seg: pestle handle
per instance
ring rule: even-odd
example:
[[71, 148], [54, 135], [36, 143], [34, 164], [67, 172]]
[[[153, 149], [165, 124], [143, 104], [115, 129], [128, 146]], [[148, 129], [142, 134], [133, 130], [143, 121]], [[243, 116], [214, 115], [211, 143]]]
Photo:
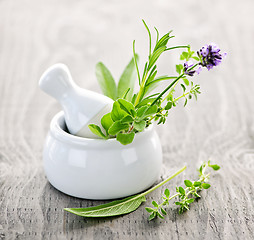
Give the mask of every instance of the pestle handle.
[[60, 102], [64, 99], [69, 91], [75, 87], [75, 83], [72, 79], [70, 72], [67, 66], [63, 64], [59, 63], [55, 64], [46, 70], [41, 77], [39, 81], [39, 86], [42, 90], [56, 99]]

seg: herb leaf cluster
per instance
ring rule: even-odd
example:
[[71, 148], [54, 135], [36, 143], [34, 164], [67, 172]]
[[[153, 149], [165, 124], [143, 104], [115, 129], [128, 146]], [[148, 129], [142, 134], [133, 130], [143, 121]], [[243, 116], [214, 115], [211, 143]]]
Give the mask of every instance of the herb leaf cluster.
[[[169, 110], [176, 106], [180, 99], [184, 99], [184, 106], [186, 106], [189, 100], [193, 98], [197, 99], [198, 95], [201, 93], [199, 84], [195, 84], [191, 81], [188, 78], [200, 73], [202, 67], [206, 67], [209, 71], [213, 66], [217, 66], [221, 62], [223, 55], [219, 53], [220, 49], [215, 45], [206, 45], [197, 52], [192, 51], [189, 45], [184, 45], [168, 47], [169, 40], [174, 37], [171, 30], [160, 38], [159, 31], [155, 27], [156, 37], [154, 46], [152, 46], [152, 33], [143, 19], [144, 25], [148, 33], [149, 41], [149, 47], [148, 58], [144, 65], [143, 69], [141, 72], [138, 65], [138, 56], [135, 49], [135, 39], [133, 42], [133, 57], [121, 76], [117, 85], [111, 74], [104, 64], [100, 62], [96, 66], [96, 75], [101, 88], [105, 95], [115, 100], [112, 111], [101, 119], [102, 130], [99, 126], [92, 124], [89, 125], [90, 130], [95, 134], [105, 139], [114, 137], [124, 145], [129, 144], [133, 141], [136, 133], [144, 131], [151, 123], [164, 124], [168, 116]], [[172, 75], [158, 75], [157, 63], [159, 58], [163, 53], [168, 52], [174, 49], [182, 49], [186, 49], [180, 55], [180, 60], [185, 62], [176, 65], [176, 74]], [[165, 81], [169, 82], [168, 86], [161, 92], [157, 92], [151, 93], [158, 85], [161, 81]], [[182, 94], [179, 96], [175, 96], [175, 90], [178, 85], [182, 88]], [[137, 79], [140, 86], [138, 92], [134, 93], [134, 86]]]

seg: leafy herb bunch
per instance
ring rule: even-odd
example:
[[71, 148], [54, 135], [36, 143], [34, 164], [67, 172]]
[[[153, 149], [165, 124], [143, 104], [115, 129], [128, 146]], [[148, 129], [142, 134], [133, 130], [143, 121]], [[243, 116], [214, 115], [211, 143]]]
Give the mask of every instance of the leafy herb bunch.
[[[203, 66], [209, 70], [220, 64], [226, 53], [221, 54], [219, 48], [214, 44], [205, 45], [197, 52], [192, 51], [189, 45], [168, 47], [167, 45], [170, 39], [174, 37], [171, 30], [160, 38], [157, 28], [155, 28], [156, 34], [156, 41], [152, 50], [152, 39], [150, 30], [144, 20], [142, 20], [147, 30], [149, 38], [149, 52], [148, 59], [145, 64], [142, 73], [139, 69], [138, 64], [138, 56], [135, 51], [135, 39], [133, 42], [133, 57], [121, 76], [117, 86], [110, 72], [103, 63], [99, 62], [96, 66], [96, 75], [99, 83], [104, 94], [114, 100], [112, 111], [102, 117], [101, 121], [102, 129], [97, 125], [93, 124], [89, 125], [90, 130], [95, 134], [105, 139], [115, 136], [118, 141], [125, 145], [132, 142], [136, 133], [141, 132], [153, 122], [157, 122], [157, 124], [164, 124], [168, 115], [168, 111], [173, 107], [175, 107], [180, 99], [185, 99], [184, 107], [191, 98], [197, 99], [197, 95], [201, 93], [199, 85], [194, 83], [187, 78], [200, 73]], [[156, 62], [162, 54], [178, 48], [187, 49], [180, 54], [180, 60], [185, 62], [176, 65], [176, 70], [177, 74], [174, 76], [163, 75], [165, 76], [158, 76], [157, 67]], [[151, 94], [151, 91], [155, 89], [161, 81], [169, 81], [168, 86], [161, 92]], [[182, 94], [175, 97], [175, 90], [178, 85], [182, 87]], [[138, 92], [134, 94], [134, 87], [136, 78], [138, 78], [139, 88]]]

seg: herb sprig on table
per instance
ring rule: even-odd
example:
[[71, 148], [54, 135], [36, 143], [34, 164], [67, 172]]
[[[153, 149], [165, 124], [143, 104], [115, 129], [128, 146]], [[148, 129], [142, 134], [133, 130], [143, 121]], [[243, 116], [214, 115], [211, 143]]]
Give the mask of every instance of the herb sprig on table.
[[[152, 47], [152, 35], [150, 30], [143, 19], [144, 25], [148, 33], [149, 39], [149, 48], [148, 59], [145, 63], [142, 72], [138, 65], [138, 56], [135, 49], [135, 39], [133, 42], [133, 57], [121, 76], [117, 85], [110, 72], [103, 63], [99, 62], [96, 66], [96, 75], [101, 88], [104, 94], [115, 101], [111, 112], [103, 116], [101, 120], [102, 130], [98, 125], [92, 124], [89, 125], [90, 130], [95, 134], [105, 139], [112, 137], [116, 137], [116, 139], [124, 145], [130, 144], [133, 140], [136, 133], [141, 132], [155, 121], [158, 124], [164, 124], [168, 115], [169, 110], [176, 106], [180, 99], [184, 99], [184, 106], [186, 106], [189, 100], [193, 98], [197, 99], [198, 94], [200, 94], [200, 86], [188, 78], [200, 73], [203, 66], [209, 70], [220, 64], [226, 53], [221, 54], [217, 45], [213, 44], [206, 45], [196, 52], [192, 51], [189, 45], [167, 46], [170, 39], [174, 37], [171, 30], [160, 38], [159, 31], [155, 27], [156, 37], [154, 47]], [[162, 76], [158, 74], [157, 62], [159, 58], [163, 53], [170, 52], [175, 49], [185, 49], [180, 56], [180, 60], [184, 62], [176, 65], [176, 74], [172, 75], [164, 75]], [[166, 88], [161, 92], [156, 92], [150, 93], [163, 81], [169, 82]], [[137, 93], [134, 93], [135, 78], [138, 78], [139, 89]], [[182, 94], [175, 96], [175, 90], [179, 85], [182, 89]]]
[[[215, 170], [221, 169], [218, 165], [212, 165], [209, 160], [208, 162], [203, 162], [199, 169], [199, 179], [195, 181], [186, 180], [184, 181], [186, 188], [181, 187], [177, 187], [176, 190], [177, 193], [170, 197], [170, 193], [168, 189], [165, 189], [163, 198], [163, 202], [160, 204], [155, 201], [152, 202], [154, 208], [146, 207], [146, 209], [150, 214], [149, 220], [159, 217], [163, 219], [167, 213], [165, 207], [165, 206], [169, 204], [169, 201], [179, 196], [179, 201], [175, 202], [175, 204], [180, 206], [179, 213], [183, 213], [185, 210], [189, 210], [189, 204], [193, 202], [195, 199], [189, 196], [200, 197], [199, 192], [203, 189], [208, 189], [211, 185], [207, 183], [211, 174], [206, 172], [208, 167], [210, 167]], [[146, 201], [146, 197], [145, 196], [154, 191], [168, 182], [186, 169], [186, 165], [180, 169], [174, 174], [165, 180], [155, 186], [140, 194], [125, 198], [121, 200], [117, 200], [109, 203], [87, 208], [65, 208], [64, 210], [79, 216], [88, 217], [109, 217], [121, 215], [129, 213], [135, 211], [142, 203]]]

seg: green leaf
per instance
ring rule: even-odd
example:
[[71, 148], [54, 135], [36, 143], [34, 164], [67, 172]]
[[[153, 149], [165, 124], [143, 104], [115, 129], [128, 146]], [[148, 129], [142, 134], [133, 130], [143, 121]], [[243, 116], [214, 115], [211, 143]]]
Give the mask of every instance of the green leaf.
[[151, 106], [150, 106], [144, 114], [143, 117], [147, 117], [153, 115], [157, 112], [158, 107], [155, 105]]
[[151, 57], [149, 61], [149, 64], [147, 69], [150, 70], [151, 68], [155, 63], [161, 54], [165, 51], [166, 47], [167, 46], [162, 46], [160, 47], [152, 53]]
[[122, 124], [120, 120], [115, 122], [111, 125], [111, 126], [108, 131], [109, 134], [114, 136], [115, 135], [121, 131], [128, 130], [129, 126], [129, 124], [123, 123]]
[[180, 84], [183, 89], [183, 93], [184, 92], [186, 91], [186, 87], [182, 84]]
[[216, 165], [210, 165], [208, 166], [214, 168], [212, 169], [216, 171], [220, 169], [220, 166], [215, 164]]
[[167, 215], [167, 212], [162, 208], [161, 207], [161, 212], [165, 215]]
[[199, 57], [193, 56], [192, 58], [197, 61], [200, 61]]
[[185, 190], [181, 187], [179, 187], [179, 193], [183, 195], [185, 195]]
[[210, 188], [210, 184], [206, 183], [203, 183], [202, 186], [205, 190], [206, 189]]
[[118, 99], [117, 102], [118, 102], [121, 109], [123, 110], [127, 113], [133, 116], [134, 114], [135, 116], [135, 109], [134, 105], [130, 102], [126, 100], [122, 99]]
[[187, 60], [189, 56], [189, 53], [184, 51], [185, 52], [181, 52], [183, 53], [180, 55], [180, 60]]
[[98, 136], [102, 138], [107, 139], [107, 138], [102, 131], [100, 127], [94, 124], [89, 124], [88, 126], [92, 133], [93, 133]]
[[121, 144], [126, 145], [132, 143], [132, 142], [134, 138], [135, 134], [134, 132], [129, 132], [131, 133], [118, 133], [116, 137], [117, 141], [119, 141]]
[[145, 120], [138, 122], [134, 122], [133, 126], [137, 131], [141, 132], [145, 129], [146, 125], [146, 121]]
[[190, 180], [184, 180], [184, 185], [185, 183], [186, 187], [192, 187], [193, 184], [192, 183]]
[[113, 121], [111, 117], [111, 113], [108, 113], [104, 115], [101, 119], [101, 124], [102, 126], [105, 130], [108, 135], [108, 130], [111, 126], [113, 123]]
[[158, 206], [157, 202], [153, 201], [152, 200], [152, 205], [157, 208]]
[[149, 107], [148, 105], [145, 105], [143, 106], [139, 108], [138, 107], [137, 113], [137, 117], [142, 118], [144, 114], [147, 110]]
[[193, 187], [197, 187], [201, 186], [201, 182], [197, 181], [195, 181], [193, 185], [195, 186]]
[[153, 220], [156, 216], [156, 212], [153, 212], [149, 217], [149, 221]]
[[114, 122], [122, 119], [127, 115], [126, 112], [122, 110], [118, 102], [119, 101], [116, 101], [113, 103], [113, 107], [111, 113], [111, 117]]
[[170, 195], [170, 193], [169, 189], [166, 188], [164, 192], [165, 195], [168, 199]]
[[165, 110], [168, 110], [172, 108], [172, 102], [168, 101], [165, 107]]
[[132, 116], [128, 115], [122, 119], [121, 122], [121, 123], [125, 124], [123, 123], [132, 123], [134, 120]]
[[187, 78], [182, 78], [186, 86], [190, 85], [189, 84], [189, 82]]
[[65, 208], [64, 210], [77, 215], [79, 216], [88, 217], [108, 217], [120, 215], [132, 212], [136, 210], [141, 204], [141, 203], [146, 201], [146, 200], [145, 196], [142, 196], [136, 195], [121, 200], [117, 200], [109, 203], [100, 205], [98, 206], [86, 208]]
[[192, 198], [191, 198], [187, 200], [187, 203], [191, 203], [195, 200]]
[[145, 208], [147, 212], [152, 213], [150, 212], [154, 212], [154, 209], [149, 207], [147, 207]]
[[115, 81], [112, 76], [110, 72], [102, 62], [98, 62], [96, 66], [96, 76], [103, 93], [105, 95], [109, 97], [114, 100], [117, 98], [117, 90]]
[[176, 72], [180, 75], [181, 74], [183, 69], [183, 65], [182, 64], [178, 64], [177, 66], [176, 64]]
[[[127, 94], [125, 98], [126, 99], [129, 101], [131, 100], [133, 94], [135, 83], [136, 78], [137, 80], [137, 74], [134, 61], [134, 59], [133, 57], [126, 67], [119, 80], [117, 90], [119, 99], [120, 97], [121, 99], [128, 89], [130, 89]], [[136, 53], [136, 57], [137, 63], [139, 58], [139, 57]]]

